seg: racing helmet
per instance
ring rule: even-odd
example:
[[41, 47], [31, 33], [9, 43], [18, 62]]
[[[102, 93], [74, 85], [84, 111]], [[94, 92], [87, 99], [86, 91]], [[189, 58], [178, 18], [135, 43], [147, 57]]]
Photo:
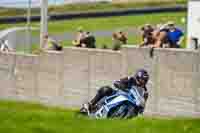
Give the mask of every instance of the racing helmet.
[[147, 71], [145, 69], [141, 69], [137, 71], [134, 77], [135, 77], [136, 81], [140, 84], [138, 85], [146, 85], [149, 79], [149, 75]]

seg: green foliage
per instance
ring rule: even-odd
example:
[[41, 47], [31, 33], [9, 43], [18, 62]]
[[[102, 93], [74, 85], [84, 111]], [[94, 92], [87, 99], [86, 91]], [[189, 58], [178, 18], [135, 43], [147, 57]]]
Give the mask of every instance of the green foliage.
[[98, 120], [90, 119], [86, 117], [82, 116], [74, 111], [61, 108], [54, 108], [43, 106], [39, 104], [33, 104], [21, 102], [16, 102], [0, 101], [0, 132], [3, 133], [91, 133], [123, 133], [199, 133], [200, 131], [199, 122], [200, 124], [200, 119], [196, 119], [176, 118], [177, 119], [163, 118], [139, 117], [131, 120]]
[[102, 47], [102, 49], [108, 49], [108, 46], [105, 44], [103, 44]]

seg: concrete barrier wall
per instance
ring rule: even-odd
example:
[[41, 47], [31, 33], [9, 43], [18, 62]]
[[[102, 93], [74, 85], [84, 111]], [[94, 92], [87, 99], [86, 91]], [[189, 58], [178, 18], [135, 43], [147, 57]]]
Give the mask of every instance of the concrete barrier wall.
[[82, 49], [76, 49], [78, 50], [67, 48], [64, 51], [64, 88], [63, 92], [64, 98], [64, 102], [65, 102], [67, 106], [74, 107], [79, 107], [81, 103], [83, 103], [87, 101], [88, 100], [89, 90], [89, 52]]
[[[15, 65], [13, 66], [14, 70], [14, 73], [12, 73], [14, 79], [14, 83], [13, 86], [15, 86], [16, 92], [15, 98], [17, 99], [26, 100], [36, 100], [37, 94], [37, 81], [38, 71], [39, 59], [37, 56], [29, 55], [26, 56], [18, 54], [19, 55], [15, 55]], [[7, 88], [2, 88], [5, 89]]]
[[197, 51], [192, 51], [168, 49], [159, 49], [154, 51], [154, 56], [151, 58], [149, 54], [150, 49], [146, 48], [125, 47], [120, 52], [116, 52], [108, 50], [69, 48], [65, 48], [63, 52], [59, 53], [53, 52], [47, 52], [40, 55], [26, 55], [10, 53], [9, 54], [3, 53], [0, 54], [0, 99], [9, 99], [31, 101], [41, 102], [42, 103], [52, 105], [62, 105], [68, 107], [78, 108], [82, 104], [86, 102], [94, 96], [98, 88], [103, 85], [111, 85], [112, 81], [131, 74], [140, 68], [146, 68], [150, 73], [151, 79], [148, 85], [150, 93], [150, 97], [147, 104], [146, 114], [149, 115], [185, 116], [200, 116], [200, 59], [199, 61], [200, 55]]
[[0, 97], [3, 98], [9, 98], [13, 99], [16, 95], [15, 79], [14, 77], [16, 61], [16, 55], [14, 54], [4, 54], [0, 53], [0, 92], [1, 90], [0, 95]]
[[151, 80], [148, 86], [150, 93], [150, 98], [148, 102], [147, 107], [146, 114], [154, 114], [175, 116], [179, 115], [190, 116], [200, 116], [199, 107], [199, 103], [200, 103], [199, 99], [200, 79], [199, 58], [200, 56], [198, 52], [181, 50], [167, 49], [163, 49], [155, 50], [153, 58], [149, 56], [150, 49], [142, 49], [138, 50], [137, 48], [125, 48], [122, 53], [125, 54], [125, 61], [124, 66], [125, 71], [129, 74], [131, 72], [136, 70], [141, 67], [145, 68], [150, 72], [151, 76]]
[[193, 115], [200, 116], [199, 110], [197, 109], [199, 104], [199, 100], [197, 99], [199, 96], [200, 82], [199, 84], [200, 79], [199, 60], [199, 53], [195, 53], [190, 51], [185, 52], [181, 51], [174, 51], [170, 50], [165, 52], [161, 51], [158, 51], [157, 55], [160, 57], [158, 57], [157, 68], [157, 74], [159, 75], [157, 80], [158, 86], [158, 112], [161, 112], [166, 114], [175, 115]]
[[115, 52], [108, 50], [109, 51], [99, 50], [80, 49], [74, 48], [66, 48], [64, 51], [64, 94], [65, 104], [66, 104], [71, 107], [80, 107], [80, 105], [86, 102], [94, 96], [98, 88], [103, 85], [109, 85], [111, 84], [113, 80], [120, 78], [121, 74], [121, 60], [122, 60], [120, 52]]

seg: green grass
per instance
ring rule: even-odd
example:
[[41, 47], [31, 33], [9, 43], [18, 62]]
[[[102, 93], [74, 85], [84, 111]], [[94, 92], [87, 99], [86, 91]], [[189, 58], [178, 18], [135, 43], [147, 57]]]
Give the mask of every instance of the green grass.
[[53, 21], [49, 22], [49, 32], [53, 34], [54, 33], [62, 33], [68, 31], [74, 31], [80, 26], [84, 27], [85, 30], [94, 31], [103, 30], [122, 29], [127, 30], [125, 29], [135, 28], [142, 25], [146, 23], [155, 24], [161, 23], [165, 23], [170, 20], [173, 21], [174, 21], [179, 25], [183, 25], [185, 24], [181, 23], [181, 19], [186, 17], [186, 13], [184, 12], [182, 13], [163, 13], [153, 14], [137, 15], [131, 16], [133, 15], [127, 16], [101, 18], [98, 18], [80, 19], [61, 21]]
[[[93, 12], [109, 10], [117, 10], [133, 8], [152, 7], [163, 6], [161, 7], [173, 6], [179, 4], [181, 4], [186, 5], [187, 1], [188, 0], [183, 0], [165, 1], [159, 0], [155, 1], [151, 0], [153, 1], [137, 2], [115, 4], [104, 2], [95, 3], [79, 4], [74, 4], [58, 6], [53, 6], [49, 7], [49, 14], [61, 13], [65, 13], [84, 12]], [[3, 8], [1, 7], [0, 11], [0, 15], [1, 17], [14, 16], [26, 16], [26, 9], [7, 8]], [[35, 8], [33, 9], [32, 10], [32, 15], [36, 15], [40, 14], [40, 9]]]
[[130, 120], [98, 120], [90, 119], [86, 117], [79, 115], [73, 111], [67, 110], [68, 109], [46, 107], [38, 104], [33, 104], [20, 102], [16, 102], [0, 101], [0, 132], [3, 133], [199, 133], [200, 131], [199, 122], [200, 124], [200, 119], [180, 118], [173, 119], [159, 118], [141, 117]]
[[[158, 13], [154, 14], [136, 15], [124, 16], [100, 18], [77, 19], [60, 21], [50, 21], [48, 26], [49, 28], [49, 33], [52, 34], [68, 32], [75, 31], [80, 26], [81, 26], [86, 30], [92, 31], [105, 30], [122, 29], [127, 30], [125, 29], [135, 28], [142, 25], [146, 23], [154, 24], [165, 23], [170, 20], [172, 21], [176, 21], [174, 22], [179, 25], [185, 26], [185, 23], [181, 23], [181, 19], [186, 17], [186, 12], [181, 12], [183, 13]], [[7, 28], [9, 28], [15, 26], [24, 26], [25, 24], [26, 23], [21, 23], [19, 24], [0, 24], [0, 30]], [[40, 23], [32, 23], [32, 26], [39, 27], [40, 25]]]

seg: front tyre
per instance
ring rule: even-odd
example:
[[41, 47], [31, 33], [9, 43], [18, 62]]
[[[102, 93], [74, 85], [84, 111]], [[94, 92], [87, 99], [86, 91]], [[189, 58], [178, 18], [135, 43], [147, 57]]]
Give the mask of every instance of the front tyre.
[[123, 104], [121, 105], [120, 105], [112, 109], [111, 110], [108, 114], [108, 118], [117, 118], [121, 119], [125, 117], [127, 113], [127, 105]]
[[122, 104], [112, 109], [111, 110], [108, 114], [108, 118], [114, 118], [125, 119], [129, 119], [137, 116], [138, 115], [138, 111], [137, 110], [133, 105], [129, 104]]
[[129, 106], [127, 112], [124, 118], [126, 119], [130, 119], [134, 117], [138, 116], [138, 111], [134, 106], [130, 105]]

